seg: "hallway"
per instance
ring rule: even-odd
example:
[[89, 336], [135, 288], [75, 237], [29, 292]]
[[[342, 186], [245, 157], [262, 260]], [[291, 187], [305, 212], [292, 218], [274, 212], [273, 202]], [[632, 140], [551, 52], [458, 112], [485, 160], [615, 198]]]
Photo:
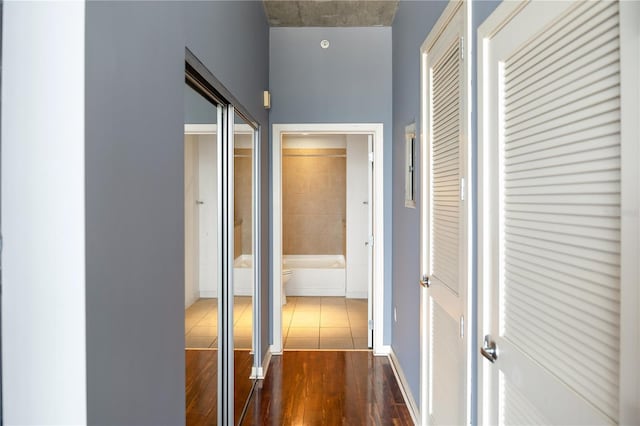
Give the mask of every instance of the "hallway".
[[[640, 425], [640, 99], [640, 1], [419, 0], [345, 1], [327, 0], [44, 1], [0, 0], [0, 172], [0, 425], [129, 425], [238, 424], [301, 424], [557, 425], [576, 424]], [[285, 164], [295, 158], [342, 158], [348, 137], [367, 135], [367, 195], [363, 174], [359, 199], [342, 194], [342, 176], [324, 171], [315, 178], [281, 179]], [[339, 135], [346, 139], [330, 153], [282, 152], [313, 149], [288, 137]], [[343, 198], [372, 213], [355, 223], [368, 232], [326, 243], [351, 225]], [[288, 256], [336, 256], [344, 259], [293, 266]], [[312, 233], [282, 228], [285, 220], [317, 225]]]
[[413, 424], [391, 366], [387, 357], [374, 357], [370, 351], [287, 351], [282, 356], [274, 357], [265, 380], [258, 383], [250, 401], [243, 425], [337, 425], [341, 424], [350, 425], [409, 425]]

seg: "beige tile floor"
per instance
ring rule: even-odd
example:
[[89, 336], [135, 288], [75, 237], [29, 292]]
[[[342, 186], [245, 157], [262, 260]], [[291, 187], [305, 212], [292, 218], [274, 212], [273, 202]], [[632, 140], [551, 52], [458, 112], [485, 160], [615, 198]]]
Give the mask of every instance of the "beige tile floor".
[[[216, 298], [200, 298], [185, 311], [185, 344], [186, 348], [213, 348], [217, 346], [217, 304], [218, 302]], [[251, 339], [252, 333], [252, 306], [251, 297], [247, 296], [236, 296], [234, 299], [234, 344], [236, 349], [251, 349], [252, 343]]]
[[[283, 340], [285, 349], [367, 349], [367, 299], [347, 299], [343, 297], [290, 297], [283, 307]], [[217, 298], [201, 298], [185, 310], [185, 348], [213, 348], [217, 346]], [[234, 301], [234, 341], [236, 349], [251, 349], [252, 318], [251, 297], [235, 296]]]
[[343, 297], [294, 297], [288, 296], [287, 304], [283, 306], [283, 333], [284, 349], [367, 349], [367, 299], [347, 299]]

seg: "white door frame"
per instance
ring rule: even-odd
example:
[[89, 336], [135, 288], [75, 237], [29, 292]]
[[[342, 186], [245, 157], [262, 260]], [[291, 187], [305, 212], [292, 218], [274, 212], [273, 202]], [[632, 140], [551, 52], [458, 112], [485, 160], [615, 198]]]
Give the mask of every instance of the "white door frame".
[[[462, 271], [460, 287], [465, 294], [466, 304], [460, 330], [464, 335], [466, 340], [465, 354], [466, 358], [465, 371], [466, 424], [471, 420], [471, 400], [473, 377], [472, 365], [475, 354], [472, 338], [472, 330], [474, 326], [472, 293], [473, 229], [472, 210], [474, 201], [471, 189], [472, 183], [471, 92], [471, 1], [459, 1], [451, 0], [421, 46], [420, 51], [420, 127], [419, 143], [421, 147], [420, 162], [421, 173], [420, 228], [421, 241], [420, 248], [420, 278], [430, 274], [429, 258], [431, 209], [430, 202], [430, 174], [428, 170], [430, 162], [430, 147], [431, 139], [430, 132], [432, 119], [428, 92], [429, 88], [427, 58], [430, 51], [460, 9], [464, 10], [464, 28], [462, 36], [462, 76], [464, 89], [461, 95], [461, 129], [462, 137], [460, 148], [464, 161], [460, 168], [460, 173], [466, 180], [466, 184], [461, 184], [460, 192], [466, 202], [460, 206], [460, 220], [466, 222], [465, 241], [460, 247], [467, 253], [464, 263], [460, 265]], [[429, 292], [438, 291], [421, 286], [420, 293], [420, 384], [421, 396], [419, 404], [420, 408], [420, 425], [429, 425], [430, 387], [429, 371], [432, 349], [429, 344], [430, 315], [429, 302]]]
[[375, 241], [374, 245], [373, 286], [373, 316], [374, 330], [373, 351], [374, 355], [388, 355], [390, 347], [383, 344], [384, 306], [383, 302], [384, 294], [384, 215], [383, 209], [384, 203], [383, 178], [384, 174], [383, 161], [383, 124], [379, 123], [353, 124], [336, 124], [321, 123], [317, 124], [273, 124], [272, 131], [272, 215], [272, 250], [273, 256], [272, 287], [272, 311], [273, 315], [272, 330], [273, 341], [271, 347], [271, 354], [281, 354], [283, 350], [282, 333], [282, 307], [281, 303], [282, 293], [281, 279], [282, 251], [282, 161], [281, 152], [283, 135], [295, 133], [307, 133], [319, 135], [326, 134], [369, 134], [373, 136], [374, 142], [374, 207], [374, 229]]

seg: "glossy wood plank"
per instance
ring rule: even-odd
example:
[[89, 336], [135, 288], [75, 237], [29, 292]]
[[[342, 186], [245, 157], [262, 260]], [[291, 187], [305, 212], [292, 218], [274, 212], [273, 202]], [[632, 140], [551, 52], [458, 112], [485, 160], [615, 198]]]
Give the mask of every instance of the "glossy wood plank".
[[273, 356], [265, 381], [258, 382], [242, 425], [413, 425], [412, 421], [388, 359], [384, 357], [375, 357], [368, 351], [329, 352], [325, 351], [289, 351], [280, 356]]
[[[185, 382], [186, 404], [186, 425], [191, 426], [217, 425], [217, 350], [185, 350], [185, 356], [186, 378]], [[250, 351], [234, 351], [235, 375], [234, 399], [236, 424], [239, 420], [244, 405], [251, 393], [252, 382], [249, 378], [251, 370], [252, 357]]]

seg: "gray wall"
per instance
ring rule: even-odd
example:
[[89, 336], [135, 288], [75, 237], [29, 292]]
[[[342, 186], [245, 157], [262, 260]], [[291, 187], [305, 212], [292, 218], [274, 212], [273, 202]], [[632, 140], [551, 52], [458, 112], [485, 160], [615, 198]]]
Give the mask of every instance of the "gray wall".
[[[392, 105], [391, 27], [375, 28], [270, 28], [270, 86], [272, 107], [270, 117], [270, 124], [299, 123], [384, 123], [384, 189], [386, 196], [384, 201], [385, 239], [387, 243], [385, 250], [385, 318], [391, 318], [391, 236], [392, 214], [391, 198], [392, 188], [391, 158], [393, 141], [391, 137]], [[390, 343], [390, 322], [384, 324], [384, 344]], [[322, 49], [319, 42], [324, 39], [331, 41], [329, 49]]]
[[[417, 280], [419, 276], [419, 210], [405, 208], [403, 203], [404, 195], [402, 191], [395, 191], [393, 201], [393, 284], [393, 303], [397, 308], [397, 322], [393, 323], [392, 347], [408, 380], [411, 391], [416, 401], [420, 401], [419, 376], [420, 370], [419, 335], [419, 305], [420, 295]], [[416, 121], [416, 133], [420, 135], [419, 106], [420, 74], [419, 49], [447, 4], [446, 2], [400, 1], [393, 25], [393, 124], [394, 140], [399, 141], [404, 140], [404, 129], [407, 124]], [[475, 50], [476, 44], [475, 37], [476, 29], [496, 7], [499, 2], [489, 1], [473, 2], [473, 50], [471, 59], [473, 67], [472, 101], [475, 106], [476, 83], [475, 69], [477, 60]], [[404, 146], [398, 143], [394, 146], [393, 171], [393, 188], [404, 188]], [[476, 117], [478, 108], [474, 108], [472, 118], [473, 171], [475, 184], [477, 134]], [[420, 176], [419, 169], [416, 178], [416, 204], [420, 203]], [[476, 306], [475, 290], [476, 284], [476, 253], [474, 252], [473, 270], [474, 282], [474, 294], [472, 302]], [[474, 222], [476, 221], [475, 186], [473, 190], [474, 208]], [[416, 144], [416, 158], [420, 158], [420, 145]], [[474, 224], [474, 242], [476, 237]]]
[[[393, 284], [393, 304], [397, 309], [397, 321], [392, 324], [392, 347], [406, 376], [414, 398], [419, 404], [420, 352], [419, 348], [420, 336], [419, 308], [420, 300], [420, 291], [417, 281], [419, 277], [419, 208], [412, 209], [404, 207], [404, 191], [400, 190], [393, 193]], [[404, 144], [399, 142], [404, 140], [405, 125], [416, 122], [416, 134], [420, 135], [420, 74], [419, 49], [435, 23], [447, 5], [445, 2], [400, 1], [393, 25], [393, 126], [394, 140], [398, 141], [393, 150], [393, 187], [404, 189]], [[415, 177], [416, 206], [420, 206], [420, 169], [417, 167]], [[418, 141], [415, 152], [416, 158], [420, 158], [420, 144]]]
[[[87, 394], [88, 423], [93, 424], [184, 424], [184, 376], [183, 151], [184, 81], [185, 46], [189, 48], [235, 96], [263, 126], [263, 144], [267, 143], [266, 133], [268, 116], [261, 105], [261, 95], [268, 83], [268, 30], [262, 4], [258, 2], [171, 2], [86, 2], [86, 118]], [[267, 263], [263, 260], [262, 271], [265, 293], [268, 276]], [[263, 230], [267, 232], [268, 210], [263, 206]], [[262, 170], [266, 170], [268, 149], [263, 149]], [[263, 193], [269, 187], [263, 178]]]

